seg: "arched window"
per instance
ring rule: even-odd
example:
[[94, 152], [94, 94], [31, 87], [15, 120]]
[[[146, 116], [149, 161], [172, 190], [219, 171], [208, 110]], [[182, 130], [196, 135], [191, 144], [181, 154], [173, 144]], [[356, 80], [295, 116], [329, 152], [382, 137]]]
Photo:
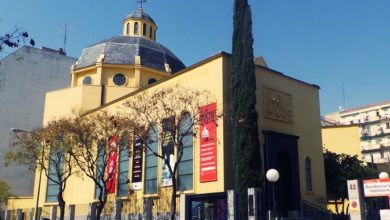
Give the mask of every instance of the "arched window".
[[145, 23], [143, 23], [143, 34], [145, 37], [146, 33], [147, 28]]
[[311, 166], [311, 161], [309, 157], [306, 157], [305, 160], [305, 177], [306, 187], [306, 191], [307, 191], [311, 192], [312, 190], [312, 183]]
[[138, 22], [135, 22], [134, 25], [134, 34], [138, 35], [138, 32], [139, 26]]
[[153, 35], [152, 37], [153, 31], [152, 26], [150, 26], [149, 31], [149, 36], [152, 40]]
[[153, 154], [158, 152], [158, 131], [156, 126], [151, 126], [149, 129], [148, 133], [149, 139], [146, 144], [148, 145], [146, 152], [145, 165], [145, 180], [144, 182], [145, 186], [144, 190], [145, 194], [153, 194], [157, 193], [157, 157]]
[[156, 40], [156, 30], [154, 30], [154, 40]]
[[88, 76], [84, 77], [83, 81], [83, 85], [91, 85], [92, 84], [92, 80], [91, 76]]
[[129, 35], [130, 31], [130, 23], [127, 23], [126, 26], [126, 35]]
[[157, 80], [153, 78], [152, 78], [148, 80], [148, 85], [152, 84], [156, 82], [157, 82]]
[[180, 123], [178, 139], [179, 138], [178, 144], [182, 144], [183, 149], [183, 153], [182, 158], [179, 164], [178, 171], [178, 190], [182, 191], [189, 190], [193, 189], [193, 131], [192, 124], [193, 124], [191, 116], [189, 114], [185, 114]]

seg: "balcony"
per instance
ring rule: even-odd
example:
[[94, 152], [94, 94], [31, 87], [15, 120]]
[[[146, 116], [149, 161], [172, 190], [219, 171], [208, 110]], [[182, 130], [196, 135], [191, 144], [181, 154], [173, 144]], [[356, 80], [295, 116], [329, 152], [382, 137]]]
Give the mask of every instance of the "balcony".
[[382, 152], [386, 151], [390, 151], [390, 146], [379, 145], [381, 146], [378, 148], [367, 149], [363, 149], [361, 152], [363, 153], [361, 154], [369, 153]]

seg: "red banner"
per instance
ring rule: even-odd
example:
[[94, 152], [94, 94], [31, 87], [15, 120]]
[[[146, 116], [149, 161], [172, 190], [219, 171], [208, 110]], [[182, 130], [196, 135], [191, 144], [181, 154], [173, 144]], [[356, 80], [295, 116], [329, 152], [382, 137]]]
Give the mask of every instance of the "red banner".
[[109, 146], [108, 147], [107, 152], [108, 156], [107, 165], [107, 170], [106, 175], [107, 173], [107, 179], [106, 186], [107, 194], [115, 193], [116, 185], [117, 166], [117, 162], [118, 150], [117, 145], [119, 142], [119, 137], [115, 136], [111, 136], [108, 141]]
[[208, 105], [200, 107], [200, 182], [208, 182], [217, 180], [217, 147], [216, 124], [216, 102]]

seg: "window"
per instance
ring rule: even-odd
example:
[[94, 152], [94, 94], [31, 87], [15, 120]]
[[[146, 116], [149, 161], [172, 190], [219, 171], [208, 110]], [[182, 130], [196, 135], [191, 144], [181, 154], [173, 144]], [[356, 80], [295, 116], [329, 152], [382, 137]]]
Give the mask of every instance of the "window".
[[128, 194], [128, 182], [129, 162], [129, 150], [127, 146], [122, 146], [121, 151], [120, 149], [119, 159], [118, 178], [117, 183], [118, 181], [118, 196], [127, 196]]
[[150, 139], [148, 143], [147, 142], [148, 146], [146, 153], [145, 164], [145, 183], [144, 193], [147, 194], [153, 194], [157, 193], [157, 158], [154, 154], [154, 152], [157, 152], [158, 148], [158, 133], [157, 128], [156, 126], [152, 126], [149, 130], [148, 134]]
[[143, 25], [143, 34], [145, 37], [146, 33], [147, 28], [145, 22]]
[[149, 31], [149, 36], [152, 40], [153, 35], [153, 31], [152, 26], [150, 26]]
[[154, 40], [156, 40], [156, 30], [154, 28], [154, 35], [153, 33], [154, 37]]
[[50, 154], [49, 165], [49, 169], [48, 174], [49, 176], [47, 184], [46, 198], [46, 202], [58, 202], [57, 196], [59, 192], [59, 183], [62, 181], [57, 177], [62, 176], [61, 173], [63, 173], [64, 165], [64, 155], [58, 152], [54, 153], [54, 152]]
[[[98, 181], [101, 186], [105, 187], [103, 180], [105, 174], [104, 169], [104, 165], [106, 158], [106, 156], [104, 150], [105, 149], [104, 146], [99, 146], [98, 148], [98, 152], [96, 170], [96, 177]], [[98, 198], [100, 191], [98, 186], [96, 184], [95, 186], [95, 198]]]
[[83, 81], [83, 85], [91, 85], [92, 83], [92, 78], [89, 76], [85, 76], [87, 77], [84, 77]]
[[306, 157], [305, 162], [305, 173], [306, 187], [306, 191], [307, 191], [311, 192], [312, 190], [312, 185], [311, 168], [311, 162], [309, 157]]
[[113, 78], [113, 81], [115, 85], [120, 86], [124, 85], [126, 82], [126, 76], [121, 73], [117, 73], [119, 74], [115, 74]]
[[138, 35], [138, 32], [139, 26], [138, 22], [135, 22], [134, 25], [134, 34], [137, 35]]
[[129, 35], [130, 31], [130, 25], [128, 22], [126, 25], [126, 35]]
[[148, 80], [148, 85], [152, 84], [156, 82], [157, 82], [157, 80], [153, 78], [152, 78]]
[[182, 139], [183, 149], [183, 155], [178, 168], [178, 189], [182, 191], [189, 190], [193, 188], [193, 140], [192, 119], [190, 115], [186, 114], [183, 118], [180, 124], [179, 133], [179, 140]]
[[390, 129], [390, 122], [386, 122], [386, 129]]

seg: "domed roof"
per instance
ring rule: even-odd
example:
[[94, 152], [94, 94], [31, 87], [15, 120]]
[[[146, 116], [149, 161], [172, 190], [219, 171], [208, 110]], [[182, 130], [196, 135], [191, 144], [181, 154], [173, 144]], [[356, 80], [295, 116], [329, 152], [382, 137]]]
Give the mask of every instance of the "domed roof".
[[104, 54], [103, 64], [114, 64], [135, 65], [135, 56], [141, 56], [141, 65], [147, 67], [160, 71], [166, 72], [165, 65], [168, 64], [173, 74], [185, 68], [185, 66], [180, 59], [175, 56], [171, 51], [162, 45], [156, 42], [143, 37], [125, 36], [117, 36], [102, 41], [84, 49], [78, 61], [75, 65], [75, 69], [77, 69], [95, 65], [97, 60], [101, 54]]
[[140, 9], [137, 10], [133, 12], [126, 16], [125, 20], [128, 19], [132, 18], [141, 19], [147, 20], [155, 24], [154, 20], [151, 17], [151, 16], [144, 12], [144, 10], [140, 8]]

